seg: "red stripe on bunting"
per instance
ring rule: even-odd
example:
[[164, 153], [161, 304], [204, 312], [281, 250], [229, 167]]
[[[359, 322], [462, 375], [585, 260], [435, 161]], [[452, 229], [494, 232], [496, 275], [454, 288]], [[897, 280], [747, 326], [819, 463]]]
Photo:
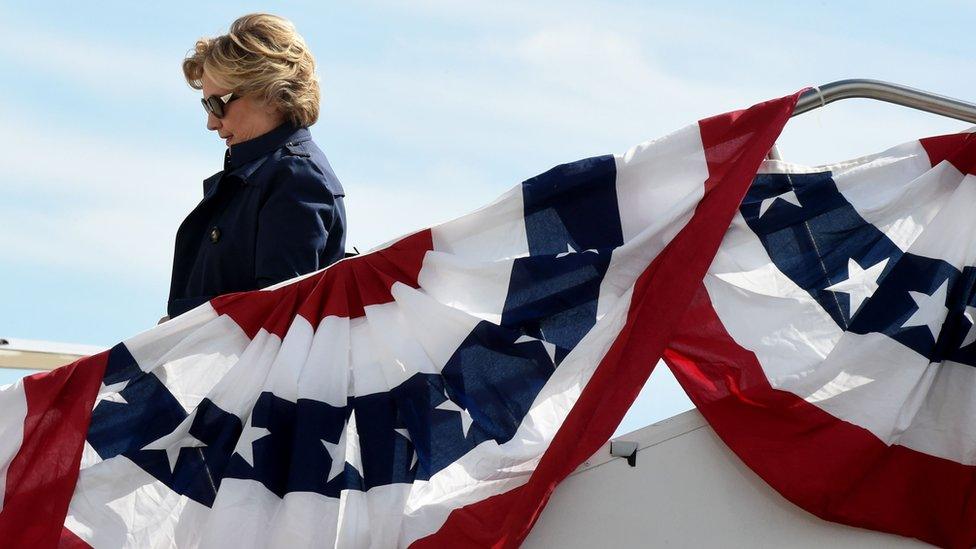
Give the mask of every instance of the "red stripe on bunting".
[[926, 138], [919, 140], [929, 157], [932, 167], [947, 160], [963, 173], [976, 175], [976, 133], [959, 133]]
[[414, 543], [411, 547], [516, 547], [524, 539], [544, 508], [556, 485], [603, 445], [624, 416], [650, 374], [679, 318], [690, 302], [759, 166], [793, 111], [799, 93], [739, 111], [703, 120], [699, 124], [709, 173], [704, 196], [690, 222], [668, 245], [641, 275], [636, 282], [627, 322], [591, 378], [526, 485], [506, 493], [453, 511], [439, 531]]
[[55, 547], [60, 539], [67, 510], [79, 473], [80, 461], [93, 407], [108, 359], [107, 351], [52, 371], [33, 375], [24, 379], [27, 407], [23, 441], [7, 472], [5, 497], [0, 515], [0, 540], [7, 547]]
[[92, 549], [90, 545], [79, 537], [73, 532], [67, 528], [63, 528], [57, 549]]
[[355, 318], [364, 316], [366, 306], [393, 302], [391, 287], [398, 282], [414, 288], [419, 288], [418, 278], [426, 253], [433, 249], [432, 233], [429, 228], [405, 237], [382, 249], [342, 260], [326, 269], [299, 281], [273, 290], [236, 293], [218, 297], [210, 301], [217, 314], [228, 314], [252, 339], [262, 328], [283, 338], [296, 314], [303, 316], [315, 330], [321, 320], [328, 316]]
[[663, 357], [685, 390], [715, 431], [749, 467], [786, 498], [814, 514], [828, 520], [909, 536], [943, 546], [972, 547], [976, 542], [976, 468], [898, 446], [887, 446], [869, 431], [839, 419], [791, 393], [771, 387], [756, 356], [733, 341], [712, 306], [708, 293], [702, 285]]

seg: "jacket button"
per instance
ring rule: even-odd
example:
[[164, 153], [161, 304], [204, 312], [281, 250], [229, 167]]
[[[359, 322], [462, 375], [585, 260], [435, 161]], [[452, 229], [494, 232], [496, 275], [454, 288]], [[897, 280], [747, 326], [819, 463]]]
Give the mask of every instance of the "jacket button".
[[220, 229], [217, 227], [213, 227], [210, 232], [210, 239], [212, 243], [216, 243], [220, 240], [221, 233]]

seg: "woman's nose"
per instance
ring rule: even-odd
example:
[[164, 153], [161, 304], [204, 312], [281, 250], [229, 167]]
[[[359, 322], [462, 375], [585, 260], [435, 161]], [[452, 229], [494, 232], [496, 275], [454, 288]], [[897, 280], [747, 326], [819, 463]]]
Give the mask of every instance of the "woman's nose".
[[208, 113], [207, 118], [207, 126], [208, 130], [215, 131], [221, 127], [221, 123], [219, 119], [211, 113]]

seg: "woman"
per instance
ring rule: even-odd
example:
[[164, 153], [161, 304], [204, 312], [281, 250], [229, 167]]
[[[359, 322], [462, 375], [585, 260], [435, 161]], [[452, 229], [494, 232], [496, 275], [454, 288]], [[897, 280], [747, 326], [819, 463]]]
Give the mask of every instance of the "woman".
[[168, 312], [170, 318], [181, 314], [221, 294], [259, 289], [324, 267], [343, 257], [345, 230], [344, 192], [323, 152], [312, 142], [308, 127], [318, 119], [319, 93], [314, 60], [304, 41], [287, 19], [267, 14], [253, 14], [236, 19], [227, 35], [200, 40], [182, 65], [188, 85], [202, 91], [208, 129], [216, 132], [227, 144], [223, 170], [203, 181], [204, 200], [185, 218], [177, 233]]

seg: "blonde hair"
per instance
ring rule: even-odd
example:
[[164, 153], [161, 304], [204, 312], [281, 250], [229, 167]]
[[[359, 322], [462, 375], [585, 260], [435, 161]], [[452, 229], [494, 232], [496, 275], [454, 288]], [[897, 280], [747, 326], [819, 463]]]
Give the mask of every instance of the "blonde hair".
[[182, 67], [187, 82], [194, 89], [201, 89], [204, 72], [217, 85], [242, 96], [249, 95], [263, 99], [296, 125], [302, 127], [310, 126], [317, 120], [319, 113], [320, 90], [315, 68], [315, 61], [304, 40], [289, 20], [271, 14], [248, 14], [232, 22], [229, 33], [213, 38], [200, 38], [183, 62]]

